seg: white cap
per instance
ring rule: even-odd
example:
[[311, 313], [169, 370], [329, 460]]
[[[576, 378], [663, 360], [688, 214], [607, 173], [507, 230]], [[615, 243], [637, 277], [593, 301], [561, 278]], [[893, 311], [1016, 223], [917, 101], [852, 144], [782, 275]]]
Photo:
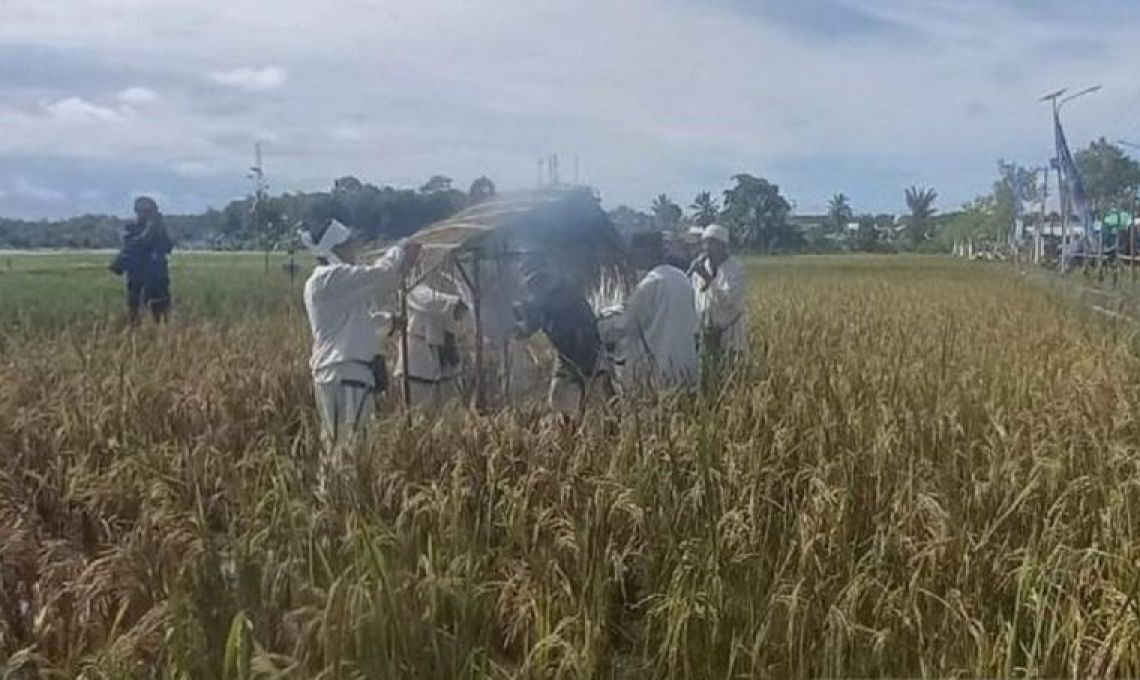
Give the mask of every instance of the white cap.
[[314, 256], [339, 264], [340, 260], [333, 251], [334, 248], [348, 241], [352, 235], [351, 230], [337, 220], [333, 219], [318, 242], [314, 242], [311, 235], [308, 231], [302, 231], [300, 237], [303, 244]]
[[709, 240], [716, 240], [728, 245], [730, 244], [730, 235], [728, 229], [716, 224], [710, 224], [702, 231], [702, 239]]
[[681, 235], [681, 239], [687, 243], [698, 243], [703, 237], [704, 230], [698, 226], [692, 226]]

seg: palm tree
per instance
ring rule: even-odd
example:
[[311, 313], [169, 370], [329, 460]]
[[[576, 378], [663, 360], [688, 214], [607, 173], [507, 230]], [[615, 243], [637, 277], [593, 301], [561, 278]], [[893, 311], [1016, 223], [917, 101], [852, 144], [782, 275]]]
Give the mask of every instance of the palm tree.
[[938, 195], [933, 188], [911, 186], [905, 190], [905, 195], [907, 206], [910, 211], [908, 230], [912, 245], [917, 245], [929, 237], [929, 225], [930, 219], [937, 210], [932, 206]]
[[835, 232], [841, 232], [845, 229], [847, 224], [853, 220], [854, 214], [847, 196], [842, 193], [837, 193], [831, 199], [829, 203], [828, 214], [831, 225]]
[[719, 214], [719, 208], [716, 201], [708, 191], [702, 191], [696, 195], [690, 208], [693, 212], [693, 221], [701, 227], [705, 227], [715, 222]]
[[791, 205], [779, 192], [779, 187], [762, 178], [744, 173], [733, 176], [734, 186], [724, 192], [722, 218], [726, 227], [732, 232], [734, 239], [747, 248], [763, 248], [770, 251], [778, 247], [790, 247], [800, 237], [788, 224], [787, 217], [791, 210]]

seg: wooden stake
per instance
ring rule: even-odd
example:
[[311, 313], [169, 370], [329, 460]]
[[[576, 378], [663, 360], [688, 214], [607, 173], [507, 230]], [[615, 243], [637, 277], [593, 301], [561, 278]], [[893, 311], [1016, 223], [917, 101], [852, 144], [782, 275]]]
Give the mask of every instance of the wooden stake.
[[1136, 206], [1137, 200], [1134, 196], [1132, 215], [1132, 222], [1129, 226], [1130, 240], [1130, 267], [1131, 283], [1136, 284], [1136, 261], [1137, 257], [1136, 250]]

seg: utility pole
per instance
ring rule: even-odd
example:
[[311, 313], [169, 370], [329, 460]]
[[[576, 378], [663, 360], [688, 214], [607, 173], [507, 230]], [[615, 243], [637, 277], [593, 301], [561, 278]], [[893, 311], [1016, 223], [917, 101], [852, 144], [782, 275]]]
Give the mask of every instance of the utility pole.
[[1043, 229], [1047, 213], [1046, 207], [1048, 195], [1049, 165], [1047, 164], [1040, 169], [1043, 173], [1043, 180], [1041, 198], [1040, 214], [1037, 226], [1035, 231], [1034, 250], [1034, 264], [1040, 266], [1043, 253]]
[[262, 239], [265, 250], [264, 264], [265, 274], [269, 274], [269, 255], [270, 247], [268, 229], [264, 222], [264, 204], [266, 200], [268, 186], [265, 176], [262, 159], [262, 154], [260, 142], [255, 142], [255, 161], [248, 175], [253, 185], [253, 193], [251, 209], [251, 217], [253, 232]]
[[577, 185], [579, 184], [579, 161], [578, 156], [576, 153], [573, 158], [574, 166], [573, 177], [574, 175], [574, 184]]

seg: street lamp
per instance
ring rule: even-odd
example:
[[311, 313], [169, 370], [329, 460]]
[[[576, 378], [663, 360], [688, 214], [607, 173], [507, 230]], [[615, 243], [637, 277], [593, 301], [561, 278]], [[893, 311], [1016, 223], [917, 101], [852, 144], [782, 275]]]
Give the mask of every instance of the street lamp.
[[1066, 103], [1079, 97], [1099, 91], [1102, 87], [1099, 85], [1094, 85], [1074, 94], [1060, 100], [1057, 104], [1057, 108], [1058, 110]]

